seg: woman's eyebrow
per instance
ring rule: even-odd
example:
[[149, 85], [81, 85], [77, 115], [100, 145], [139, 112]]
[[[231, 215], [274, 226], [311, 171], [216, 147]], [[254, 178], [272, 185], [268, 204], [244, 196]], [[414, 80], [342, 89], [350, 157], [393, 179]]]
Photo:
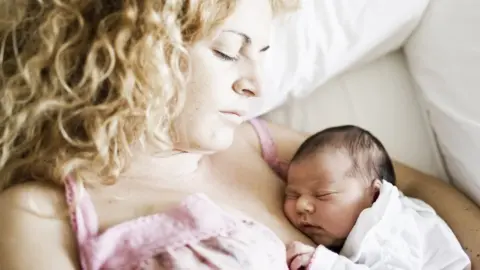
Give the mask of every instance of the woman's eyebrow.
[[[244, 33], [238, 31], [232, 30], [226, 30], [222, 31], [225, 32], [233, 33], [242, 37], [243, 39], [244, 44], [250, 45], [252, 41], [250, 37]], [[268, 50], [271, 47], [268, 45], [264, 47], [260, 50], [260, 52], [264, 52]]]
[[251, 38], [247, 35], [244, 33], [233, 30], [224, 30], [224, 32], [226, 32], [233, 33], [242, 37], [245, 44], [251, 44]]
[[260, 52], [264, 52], [268, 50], [270, 47], [268, 44], [267, 46], [266, 46], [260, 50]]

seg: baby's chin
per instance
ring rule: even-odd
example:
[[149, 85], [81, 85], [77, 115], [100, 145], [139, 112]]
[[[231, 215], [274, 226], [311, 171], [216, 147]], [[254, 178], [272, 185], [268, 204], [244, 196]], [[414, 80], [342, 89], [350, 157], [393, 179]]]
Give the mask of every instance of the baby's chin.
[[314, 230], [306, 229], [299, 228], [299, 230], [311, 239], [316, 245], [320, 245], [324, 246], [333, 251], [338, 252], [340, 251], [343, 246], [344, 242], [345, 244], [345, 239], [340, 239], [334, 238], [324, 233], [316, 233]]

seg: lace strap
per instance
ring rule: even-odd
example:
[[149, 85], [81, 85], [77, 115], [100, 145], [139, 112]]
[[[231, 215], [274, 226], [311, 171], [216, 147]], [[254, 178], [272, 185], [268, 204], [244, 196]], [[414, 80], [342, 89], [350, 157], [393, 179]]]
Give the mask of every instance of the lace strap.
[[262, 153], [262, 157], [277, 174], [283, 179], [285, 179], [288, 167], [288, 164], [279, 160], [276, 145], [266, 123], [263, 119], [258, 118], [254, 118], [249, 121], [253, 127], [259, 139], [261, 147]]
[[69, 210], [71, 225], [76, 235], [79, 246], [91, 237], [97, 235], [98, 231], [98, 222], [96, 212], [90, 197], [86, 191], [82, 186], [77, 185], [76, 181], [70, 176], [66, 178], [65, 185], [65, 195]]

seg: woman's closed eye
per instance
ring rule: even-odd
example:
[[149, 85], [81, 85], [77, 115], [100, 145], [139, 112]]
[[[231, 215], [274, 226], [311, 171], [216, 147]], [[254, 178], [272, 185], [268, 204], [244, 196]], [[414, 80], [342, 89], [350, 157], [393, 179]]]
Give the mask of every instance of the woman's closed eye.
[[216, 50], [214, 49], [213, 51], [216, 56], [223, 60], [228, 61], [236, 61], [238, 60], [238, 56], [231, 56], [224, 53], [218, 50]]

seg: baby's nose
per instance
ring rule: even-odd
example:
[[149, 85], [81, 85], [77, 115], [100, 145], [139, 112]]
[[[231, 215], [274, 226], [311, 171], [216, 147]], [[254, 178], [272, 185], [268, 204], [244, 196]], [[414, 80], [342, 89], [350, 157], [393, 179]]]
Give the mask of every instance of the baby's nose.
[[300, 214], [311, 214], [315, 211], [314, 206], [306, 196], [302, 196], [298, 199], [297, 204], [297, 212]]

